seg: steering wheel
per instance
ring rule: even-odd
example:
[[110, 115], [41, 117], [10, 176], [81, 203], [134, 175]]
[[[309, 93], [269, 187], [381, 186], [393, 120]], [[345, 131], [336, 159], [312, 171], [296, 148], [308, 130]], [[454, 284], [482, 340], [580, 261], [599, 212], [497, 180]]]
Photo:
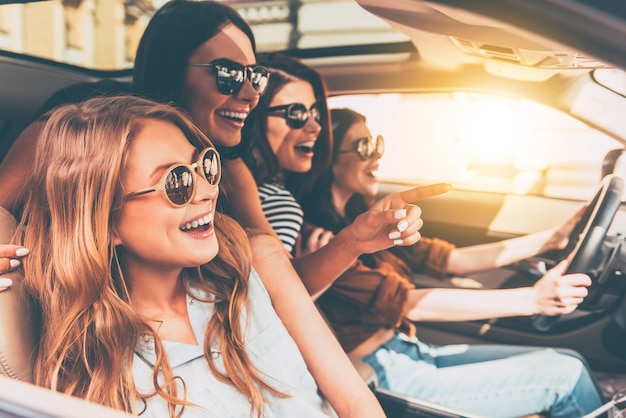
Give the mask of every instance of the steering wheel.
[[[575, 244], [572, 250], [572, 259], [565, 274], [574, 273], [586, 273], [592, 268], [592, 262], [597, 254], [620, 205], [624, 189], [624, 181], [619, 177], [611, 174], [604, 177], [599, 188], [582, 217], [570, 236], [569, 242]], [[550, 316], [541, 314], [533, 318], [533, 326], [539, 331], [547, 331], [559, 320], [561, 315]], [[571, 249], [570, 245], [566, 250]]]

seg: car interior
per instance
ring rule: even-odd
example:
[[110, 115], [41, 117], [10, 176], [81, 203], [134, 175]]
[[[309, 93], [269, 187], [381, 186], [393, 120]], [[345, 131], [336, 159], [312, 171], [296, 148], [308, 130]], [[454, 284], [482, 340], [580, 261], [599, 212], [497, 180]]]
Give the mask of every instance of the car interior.
[[[383, 107], [389, 102], [382, 92], [400, 95], [463, 92], [470, 94], [492, 93], [531, 100], [572, 116], [594, 130], [608, 135], [597, 142], [583, 143], [593, 134], [589, 132], [569, 137], [561, 148], [544, 145], [553, 140], [554, 132], [542, 134], [542, 146], [529, 150], [533, 155], [564, 153], [565, 148], [577, 146], [589, 155], [598, 152], [595, 163], [579, 173], [568, 163], [558, 164], [557, 158], [542, 168], [540, 177], [525, 193], [488, 186], [464, 188], [467, 177], [454, 179], [452, 192], [419, 202], [425, 221], [422, 235], [444, 238], [460, 246], [494, 241], [542, 229], [573, 212], [581, 202], [593, 201], [566, 249], [560, 253], [545, 254], [504, 268], [462, 278], [452, 277], [445, 283], [424, 275], [414, 275], [413, 282], [420, 286], [509, 287], [532, 284], [542, 275], [537, 266], [550, 267], [575, 248], [586, 254], [580, 270], [589, 273], [594, 281], [590, 297], [574, 314], [552, 320], [520, 317], [459, 323], [419, 323], [420, 335], [438, 344], [467, 343], [486, 343], [490, 342], [572, 347], [583, 353], [598, 369], [623, 373], [626, 366], [623, 263], [624, 208], [622, 204], [623, 182], [619, 177], [602, 182], [601, 164], [607, 150], [623, 147], [625, 126], [618, 115], [624, 111], [624, 90], [618, 85], [597, 81], [614, 70], [620, 79], [623, 54], [613, 55], [608, 44], [596, 49], [587, 44], [590, 38], [606, 36], [583, 26], [573, 34], [573, 28], [546, 27], [532, 21], [533, 5], [526, 10], [517, 3], [514, 15], [477, 1], [470, 6], [448, 1], [400, 1], [391, 6], [372, 0], [358, 0], [364, 8], [388, 22], [412, 41], [379, 60], [354, 59], [357, 63], [338, 66], [318, 58], [312, 59], [323, 74], [331, 92], [331, 104], [358, 106], [357, 101], [372, 100], [376, 105], [362, 107], [370, 121], [382, 113], [396, 124], [409, 122], [394, 133], [411, 125], [413, 129], [391, 161], [405, 171], [428, 162], [437, 146], [427, 139], [420, 143], [425, 159], [406, 151], [406, 141], [419, 141], [421, 125], [429, 125], [434, 117], [423, 108], [398, 99], [390, 112]], [[410, 182], [398, 177], [384, 180], [381, 195], [408, 187], [421, 179], [417, 173]], [[567, 175], [576, 180], [566, 185], [562, 181]], [[421, 180], [425, 183], [444, 180], [434, 177]], [[521, 171], [516, 167], [515, 181], [522, 179]], [[524, 22], [523, 28], [510, 26], [514, 22]], [[508, 129], [500, 132], [501, 138], [512, 133]], [[623, 12], [611, 15], [611, 19], [623, 17]], [[505, 168], [492, 166], [482, 169], [501, 170]], [[605, 107], [596, 107], [600, 96]], [[409, 161], [402, 165], [402, 151]], [[488, 119], [481, 123], [497, 123]], [[427, 115], [420, 120], [420, 111]]]
[[[298, 57], [321, 73], [328, 87], [330, 107], [351, 106], [366, 115], [373, 128], [384, 133], [389, 154], [381, 162], [381, 196], [416, 185], [445, 181], [454, 185], [450, 193], [418, 202], [423, 214], [422, 236], [443, 238], [459, 246], [492, 242], [548, 228], [566, 219], [582, 205], [588, 205], [566, 248], [486, 272], [441, 280], [415, 273], [411, 280], [417, 287], [503, 288], [532, 285], [548, 269], [570, 255], [569, 272], [586, 272], [594, 281], [588, 298], [574, 313], [558, 317], [516, 317], [479, 321], [418, 323], [420, 339], [440, 345], [495, 343], [573, 348], [585, 356], [601, 381], [607, 397], [626, 387], [626, 211], [622, 160], [608, 161], [611, 150], [623, 150], [626, 138], [626, 8], [611, 1], [476, 0], [471, 2], [452, 0], [347, 0], [356, 16], [372, 16], [387, 37], [378, 42], [352, 44], [350, 40], [306, 47], [316, 31], [300, 32], [302, 46], [279, 44], [282, 51]], [[132, 69], [93, 69], [3, 50], [0, 24], [0, 162], [47, 96], [74, 83], [107, 79], [132, 81]], [[0, 375], [26, 382], [32, 374], [30, 355], [36, 343], [28, 306], [19, 293], [19, 278], [14, 278], [14, 291], [0, 293]], [[468, 417], [472, 415], [390, 392], [377, 386], [372, 370], [356, 359], [355, 363], [390, 417]], [[26, 400], [11, 397], [10, 381], [0, 380], [0, 416], [48, 416], [41, 412], [18, 412]], [[479, 135], [494, 134], [486, 149], [477, 146], [476, 137], [461, 137], [456, 129], [459, 125], [481, 128]], [[475, 103], [492, 105], [485, 116], [451, 119]], [[15, 224], [0, 210], [0, 243], [9, 242]], [[515, 117], [509, 120], [493, 109], [513, 108]], [[245, 11], [251, 2], [233, 1], [233, 6]], [[263, 28], [259, 25], [259, 52], [264, 52]], [[507, 152], [490, 161], [490, 150]], [[301, 2], [305, 6], [322, 2]]]

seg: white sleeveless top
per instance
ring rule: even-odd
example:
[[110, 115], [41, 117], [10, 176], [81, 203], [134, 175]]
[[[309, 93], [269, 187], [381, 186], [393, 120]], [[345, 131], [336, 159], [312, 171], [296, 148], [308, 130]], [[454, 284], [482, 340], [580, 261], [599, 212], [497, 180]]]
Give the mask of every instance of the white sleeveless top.
[[[251, 360], [274, 388], [290, 395], [287, 399], [266, 395], [272, 404], [266, 405], [261, 415], [265, 418], [294, 417], [323, 417], [336, 416], [329, 404], [320, 396], [316, 383], [307, 368], [298, 348], [274, 310], [268, 294], [256, 272], [252, 270], [249, 282], [249, 315], [244, 313], [243, 318], [249, 322], [244, 332], [247, 350]], [[211, 373], [204, 357], [202, 344], [207, 324], [213, 312], [213, 304], [200, 302], [188, 297], [188, 313], [196, 338], [200, 345], [192, 345], [167, 341], [163, 343], [175, 375], [184, 379], [187, 391], [187, 400], [201, 407], [185, 407], [184, 418], [214, 417], [227, 418], [251, 417], [249, 399], [232, 386], [217, 380]], [[133, 372], [136, 386], [141, 393], [153, 393], [152, 374], [154, 359], [154, 341], [147, 337], [137, 344], [133, 364]], [[161, 397], [148, 398], [147, 409], [140, 417], [167, 418], [167, 404]], [[216, 343], [212, 351], [217, 367], [224, 371], [220, 350]], [[143, 407], [138, 403], [139, 411]]]

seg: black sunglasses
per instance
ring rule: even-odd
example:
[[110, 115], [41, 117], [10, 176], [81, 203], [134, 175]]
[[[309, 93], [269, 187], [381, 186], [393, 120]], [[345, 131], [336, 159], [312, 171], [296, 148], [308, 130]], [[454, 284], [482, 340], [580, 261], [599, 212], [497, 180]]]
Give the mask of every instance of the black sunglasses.
[[125, 199], [130, 199], [142, 195], [157, 191], [162, 191], [166, 199], [175, 207], [182, 207], [188, 205], [194, 197], [196, 190], [196, 184], [194, 172], [199, 173], [210, 185], [217, 186], [221, 178], [221, 166], [219, 153], [212, 147], [207, 147], [200, 152], [196, 162], [192, 164], [176, 163], [169, 167], [156, 185], [127, 194]]
[[355, 140], [351, 149], [339, 150], [338, 153], [343, 153], [356, 152], [361, 159], [365, 161], [374, 159], [382, 157], [384, 153], [385, 148], [384, 143], [384, 139], [382, 135], [378, 135], [374, 142], [373, 138], [367, 137], [362, 137]]
[[260, 96], [266, 91], [270, 74], [269, 70], [265, 67], [260, 65], [245, 66], [239, 63], [233, 62], [226, 62], [228, 63], [188, 64], [190, 66], [205, 67], [212, 68], [215, 72], [217, 87], [221, 94], [228, 95], [237, 94], [241, 89], [246, 79], [250, 81], [252, 86]]
[[319, 124], [321, 120], [321, 104], [317, 101], [308, 109], [302, 103], [295, 103], [270, 107], [267, 110], [269, 116], [279, 116], [284, 118], [289, 126], [294, 129], [299, 129], [305, 126], [310, 117], [312, 117]]

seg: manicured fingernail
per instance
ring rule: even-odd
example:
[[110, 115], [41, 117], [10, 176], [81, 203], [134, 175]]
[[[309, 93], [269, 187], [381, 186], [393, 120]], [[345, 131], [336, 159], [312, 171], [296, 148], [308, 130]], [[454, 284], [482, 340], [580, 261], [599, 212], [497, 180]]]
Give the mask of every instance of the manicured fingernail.
[[397, 229], [401, 232], [405, 231], [408, 227], [408, 221], [404, 220], [397, 224]]
[[394, 216], [395, 219], [401, 219], [405, 218], [407, 213], [406, 209], [400, 209], [395, 211]]
[[402, 234], [398, 231], [393, 231], [389, 233], [389, 239], [396, 239], [400, 237], [401, 235]]
[[16, 250], [15, 254], [19, 257], [25, 256], [29, 254], [29, 249], [25, 248], [20, 248]]
[[399, 239], [395, 239], [397, 240], [394, 240], [393, 244], [395, 245], [399, 245], [403, 244], [403, 240]]
[[11, 268], [15, 268], [19, 266], [21, 263], [20, 261], [15, 259], [11, 259], [10, 262], [10, 266]]
[[12, 280], [8, 278], [0, 278], [0, 287], [7, 287], [12, 286]]

